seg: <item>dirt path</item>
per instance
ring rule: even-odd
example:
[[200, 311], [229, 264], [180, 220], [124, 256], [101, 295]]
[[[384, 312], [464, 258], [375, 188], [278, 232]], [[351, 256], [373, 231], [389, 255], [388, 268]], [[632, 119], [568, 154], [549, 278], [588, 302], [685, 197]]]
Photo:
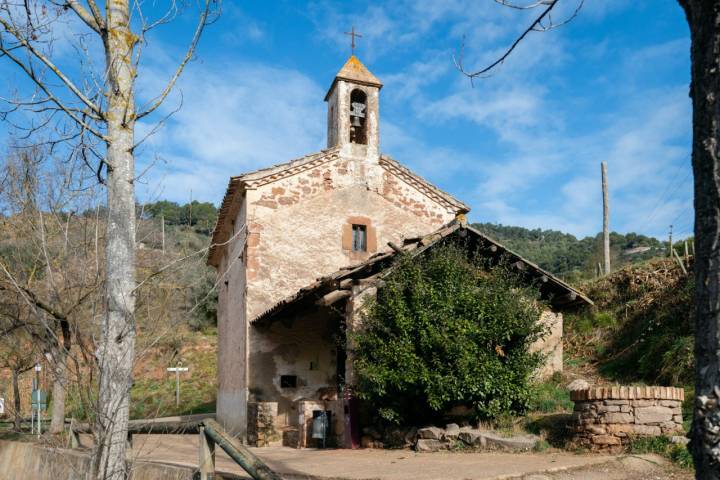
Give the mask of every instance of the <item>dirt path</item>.
[[[666, 479], [691, 480], [692, 474], [675, 469], [659, 457], [647, 456], [618, 457], [595, 455], [577, 455], [569, 453], [534, 453], [520, 454], [498, 453], [445, 453], [419, 454], [406, 450], [299, 450], [287, 448], [252, 449], [272, 468], [288, 479], [361, 480], [377, 479], [388, 480], [489, 480], [494, 479], [557, 480], [645, 480]], [[133, 440], [135, 457], [140, 459], [195, 466], [197, 462], [197, 435], [136, 435]], [[218, 450], [216, 465], [217, 471], [242, 475], [243, 471], [223, 452]]]

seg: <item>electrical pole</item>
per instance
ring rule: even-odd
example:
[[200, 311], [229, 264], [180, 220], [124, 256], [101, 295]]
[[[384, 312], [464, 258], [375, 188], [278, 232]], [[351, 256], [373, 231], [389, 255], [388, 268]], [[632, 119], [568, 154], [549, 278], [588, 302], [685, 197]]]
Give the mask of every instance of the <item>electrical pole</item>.
[[673, 225], [670, 225], [669, 228], [669, 257], [672, 258], [673, 256], [673, 242], [672, 237]]
[[165, 229], [164, 214], [161, 214], [161, 225], [162, 245], [162, 253], [164, 256], [165, 252]]
[[610, 264], [610, 249], [609, 226], [609, 201], [607, 175], [607, 167], [606, 162], [602, 161], [601, 164], [602, 186], [603, 198], [603, 242], [604, 264], [604, 272], [607, 276], [610, 272], [611, 267]]
[[190, 191], [189, 216], [189, 226], [192, 227], [192, 209], [193, 203], [192, 192], [192, 188]]

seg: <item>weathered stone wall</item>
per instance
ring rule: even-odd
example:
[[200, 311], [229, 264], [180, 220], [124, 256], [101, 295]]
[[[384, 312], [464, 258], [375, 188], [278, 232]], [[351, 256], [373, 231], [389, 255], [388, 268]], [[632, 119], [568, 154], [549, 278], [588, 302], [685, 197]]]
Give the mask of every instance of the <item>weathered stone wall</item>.
[[[298, 426], [298, 401], [305, 399], [336, 399], [337, 380], [336, 376], [337, 356], [336, 335], [339, 331], [339, 319], [332, 315], [333, 311], [328, 309], [320, 309], [313, 313], [273, 323], [270, 327], [250, 326], [250, 401], [263, 402], [278, 402], [277, 425], [279, 429]], [[281, 375], [295, 375], [297, 379], [297, 388], [282, 388], [280, 382]]]
[[271, 446], [278, 446], [282, 444], [282, 438], [277, 426], [278, 402], [248, 402], [248, 416], [247, 439], [248, 444], [260, 447]]
[[547, 328], [547, 335], [543, 338], [535, 342], [531, 347], [531, 351], [539, 351], [545, 355], [545, 360], [542, 366], [537, 373], [537, 377], [541, 379], [546, 378], [557, 372], [562, 372], [563, 368], [563, 345], [562, 341], [563, 329], [563, 313], [546, 310], [542, 312], [539, 322]]
[[619, 451], [629, 444], [631, 438], [635, 436], [655, 436], [675, 434], [682, 431], [682, 402], [684, 398], [684, 390], [680, 388], [666, 387], [593, 387], [571, 392], [571, 398], [575, 403], [573, 418], [574, 424], [575, 444], [595, 450]]
[[[318, 277], [332, 273], [342, 267], [363, 261], [373, 252], [351, 252], [342, 248], [343, 227], [351, 217], [361, 216], [370, 219], [374, 228], [378, 250], [386, 250], [388, 241], [400, 242], [403, 237], [423, 235], [454, 219], [455, 213], [422, 197], [418, 191], [412, 200], [408, 199], [410, 191], [404, 192], [404, 202], [413, 205], [411, 209], [396, 205], [362, 182], [353, 182], [353, 161], [339, 161], [331, 166], [308, 172], [286, 182], [299, 182], [305, 178], [309, 192], [306, 197], [288, 184], [270, 186], [247, 194], [250, 204], [250, 235], [248, 247], [248, 317], [252, 319], [283, 298], [310, 284]], [[423, 209], [418, 207], [423, 201], [427, 203]]]

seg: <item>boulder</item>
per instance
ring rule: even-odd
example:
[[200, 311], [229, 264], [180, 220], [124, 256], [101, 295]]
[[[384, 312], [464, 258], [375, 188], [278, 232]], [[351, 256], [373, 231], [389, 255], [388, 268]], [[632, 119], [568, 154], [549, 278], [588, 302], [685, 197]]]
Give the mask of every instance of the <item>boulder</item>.
[[434, 427], [427, 427], [419, 429], [417, 433], [419, 439], [430, 439], [439, 441], [443, 439], [444, 430], [433, 426]]
[[481, 432], [477, 430], [470, 430], [466, 431], [462, 431], [459, 435], [459, 439], [464, 443], [469, 446], [476, 447], [485, 447], [486, 443], [485, 438]]
[[434, 452], [448, 448], [448, 443], [439, 440], [433, 439], [419, 438], [415, 445], [415, 450], [418, 452]]
[[404, 437], [404, 447], [408, 447], [414, 444], [418, 436], [418, 429], [415, 427], [411, 427], [406, 433]]
[[539, 439], [538, 437], [530, 435], [526, 436], [504, 437], [491, 433], [486, 432], [482, 434], [488, 447], [499, 449], [519, 451], [523, 451], [532, 450], [536, 445]]
[[459, 426], [454, 423], [446, 425], [445, 431], [443, 435], [443, 439], [448, 440], [456, 440], [461, 432]]

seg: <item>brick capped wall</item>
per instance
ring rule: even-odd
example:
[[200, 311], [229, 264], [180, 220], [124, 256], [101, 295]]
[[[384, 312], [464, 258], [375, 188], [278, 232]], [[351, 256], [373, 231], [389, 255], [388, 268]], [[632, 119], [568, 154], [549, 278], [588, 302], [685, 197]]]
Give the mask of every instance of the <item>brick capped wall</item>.
[[632, 437], [670, 435], [681, 433], [683, 429], [682, 420], [682, 403], [684, 399], [684, 392], [683, 388], [663, 387], [592, 387], [571, 392], [571, 398], [575, 404], [573, 416], [574, 440], [577, 445], [594, 450], [620, 451], [627, 445]]

